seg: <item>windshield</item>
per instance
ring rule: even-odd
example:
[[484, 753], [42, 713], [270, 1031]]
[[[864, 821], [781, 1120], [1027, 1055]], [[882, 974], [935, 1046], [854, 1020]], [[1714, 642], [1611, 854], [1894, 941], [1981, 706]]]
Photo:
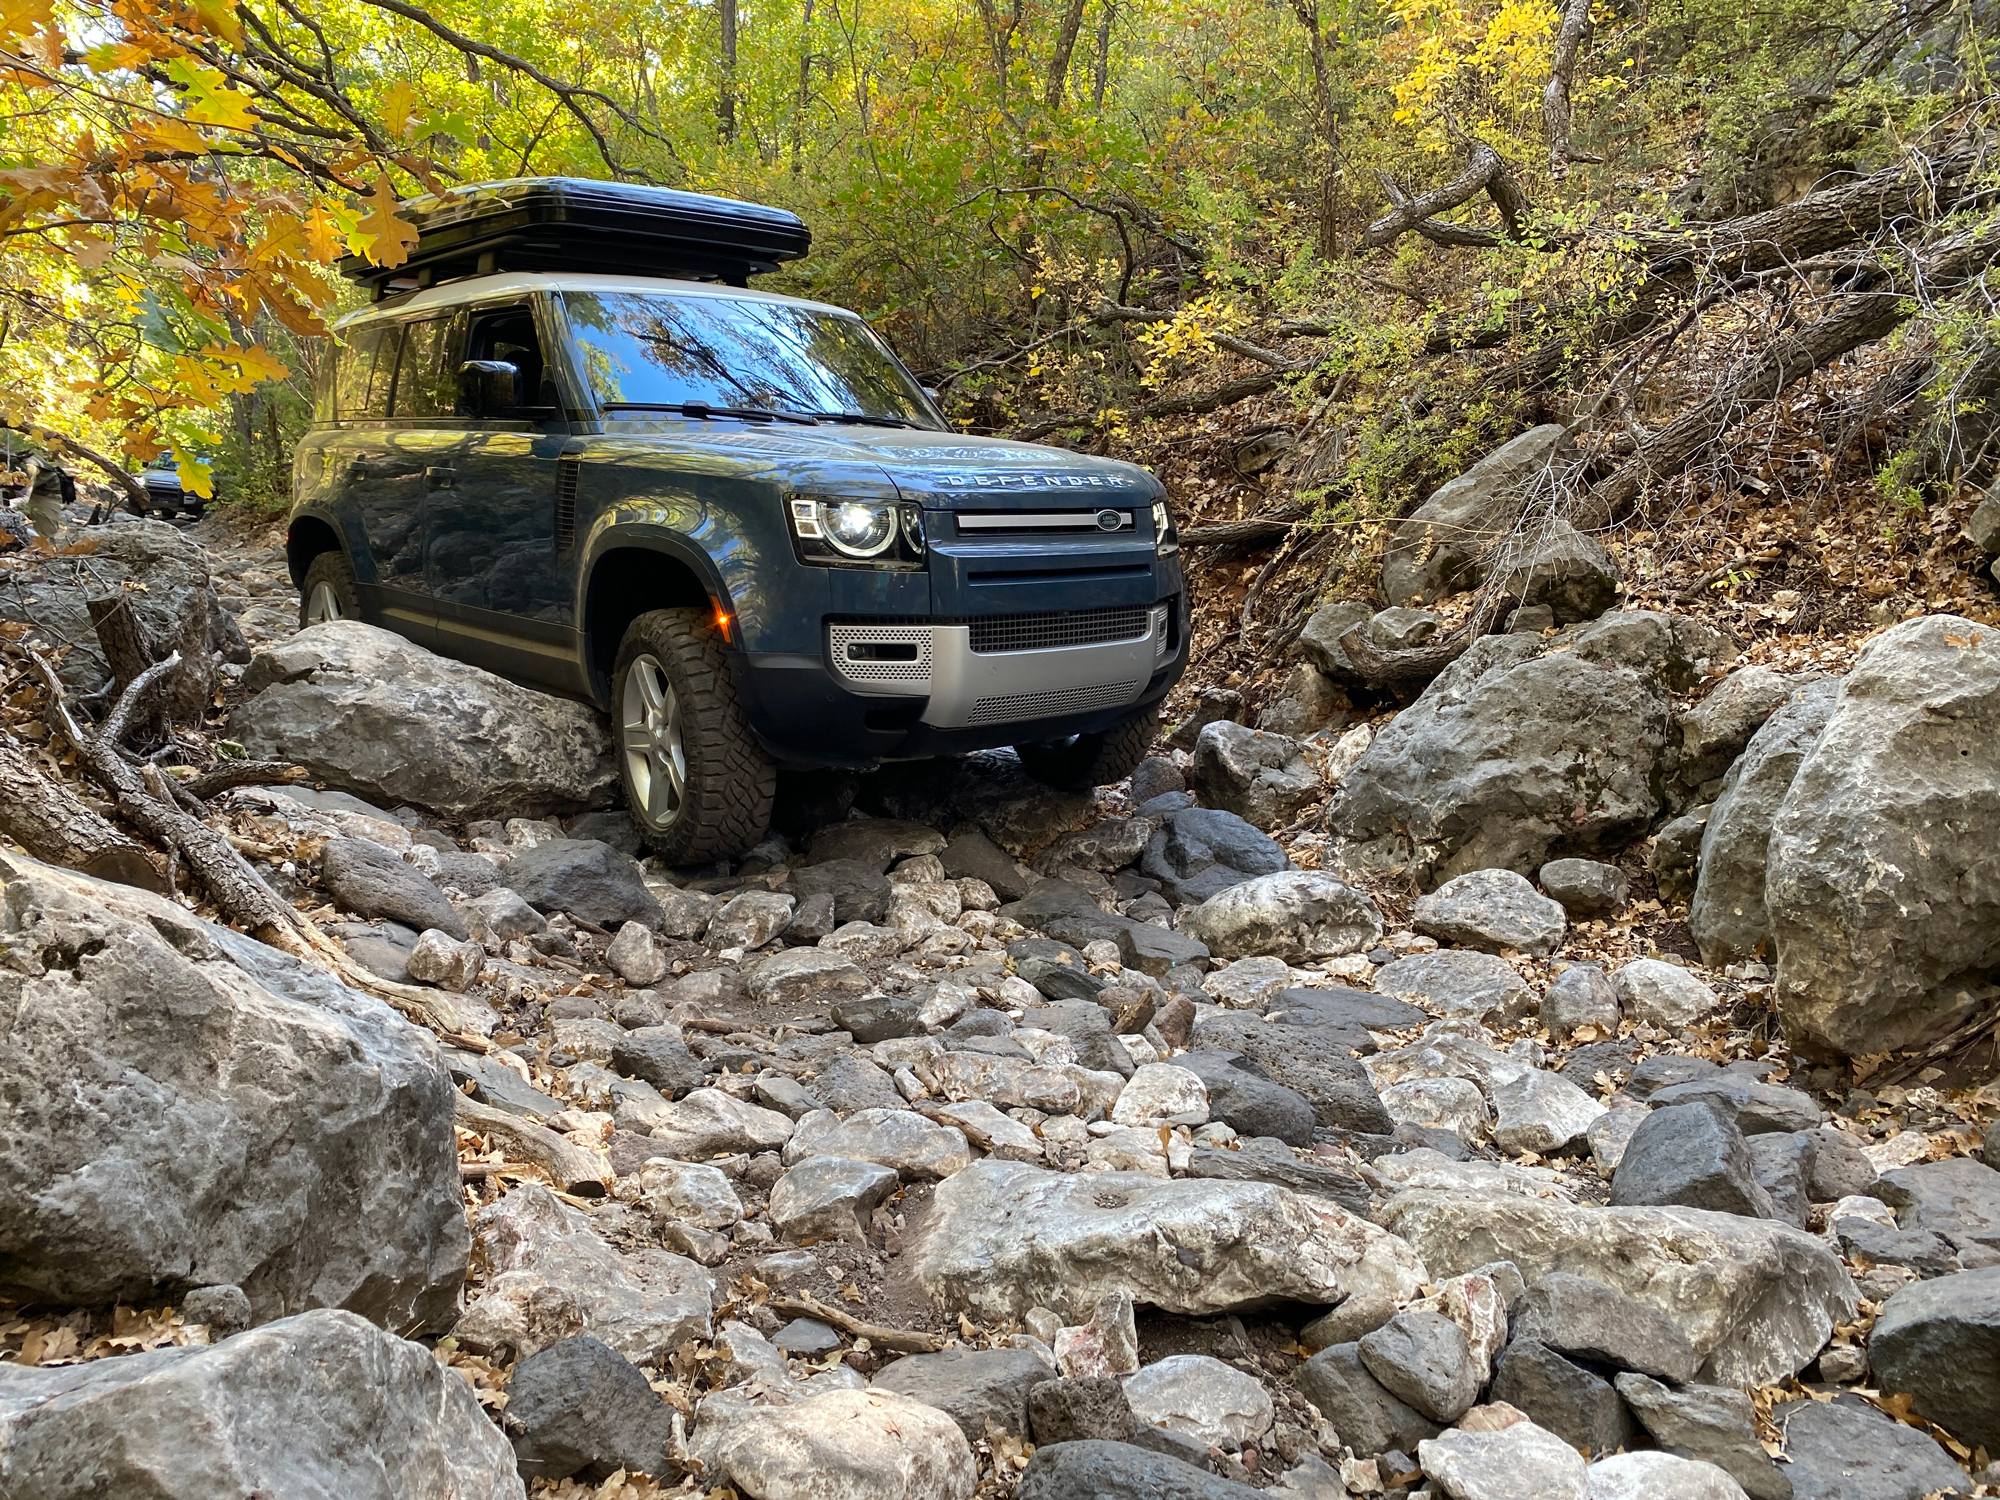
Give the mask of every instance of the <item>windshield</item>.
[[563, 299], [587, 379], [601, 407], [651, 409], [696, 405], [719, 410], [765, 410], [934, 428], [936, 424], [921, 391], [859, 318], [800, 306], [729, 297], [568, 292]]

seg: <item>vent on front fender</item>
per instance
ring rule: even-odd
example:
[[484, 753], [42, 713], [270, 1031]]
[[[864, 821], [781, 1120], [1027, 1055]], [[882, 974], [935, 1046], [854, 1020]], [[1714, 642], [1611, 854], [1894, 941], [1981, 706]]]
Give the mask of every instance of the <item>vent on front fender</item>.
[[578, 458], [562, 458], [558, 460], [554, 521], [554, 538], [556, 549], [560, 552], [569, 550], [574, 545], [576, 524], [576, 503], [581, 463]]

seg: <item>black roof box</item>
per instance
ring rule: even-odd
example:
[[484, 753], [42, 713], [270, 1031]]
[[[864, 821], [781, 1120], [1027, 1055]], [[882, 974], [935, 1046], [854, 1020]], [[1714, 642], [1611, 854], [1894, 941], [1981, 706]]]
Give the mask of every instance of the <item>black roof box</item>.
[[342, 275], [373, 286], [378, 297], [406, 285], [427, 285], [455, 277], [504, 271], [608, 273], [715, 279], [742, 286], [750, 275], [774, 271], [779, 262], [803, 257], [810, 245], [810, 231], [796, 215], [782, 209], [661, 187], [553, 177], [474, 183], [408, 201], [401, 212], [419, 229], [419, 240], [405, 264], [390, 271], [354, 255], [338, 262]]

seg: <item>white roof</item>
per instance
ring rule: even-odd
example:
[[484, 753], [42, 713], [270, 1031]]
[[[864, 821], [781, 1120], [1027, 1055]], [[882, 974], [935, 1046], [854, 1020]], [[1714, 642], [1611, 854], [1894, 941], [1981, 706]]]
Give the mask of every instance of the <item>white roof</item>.
[[789, 305], [847, 317], [858, 317], [849, 309], [782, 295], [713, 283], [663, 277], [606, 274], [505, 272], [451, 280], [413, 293], [400, 293], [341, 318], [334, 326], [341, 329], [378, 318], [397, 317], [432, 309], [445, 310], [480, 301], [537, 292], [653, 293], [690, 298], [706, 298]]

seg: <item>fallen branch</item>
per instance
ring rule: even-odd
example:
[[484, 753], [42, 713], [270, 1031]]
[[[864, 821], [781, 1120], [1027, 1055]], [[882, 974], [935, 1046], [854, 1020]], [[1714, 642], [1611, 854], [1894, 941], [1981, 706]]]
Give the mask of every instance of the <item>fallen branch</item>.
[[1286, 375], [1297, 371], [1272, 370], [1230, 381], [1208, 391], [1187, 396], [1164, 398], [1116, 413], [1107, 410], [1092, 414], [1075, 414], [1042, 420], [1014, 434], [1019, 440], [1032, 441], [1066, 428], [1101, 427], [1115, 414], [1128, 421], [1180, 415], [1199, 415], [1211, 412], [1274, 389]]
[[1459, 206], [1484, 191], [1499, 211], [1507, 238], [1519, 240], [1527, 203], [1498, 152], [1482, 142], [1471, 143], [1466, 170], [1452, 182], [1412, 199], [1385, 173], [1380, 180], [1393, 205], [1390, 213], [1368, 224], [1359, 242], [1363, 249], [1380, 248], [1412, 229], [1439, 244], [1492, 248], [1501, 241], [1493, 233], [1445, 223], [1434, 216]]
[[223, 762], [189, 781], [185, 788], [190, 794], [204, 801], [233, 788], [248, 785], [280, 784], [304, 780], [308, 774], [305, 768], [285, 762], [239, 760]]
[[1481, 596], [1472, 614], [1453, 631], [1423, 646], [1385, 651], [1375, 646], [1364, 633], [1365, 624], [1353, 627], [1339, 638], [1339, 645], [1358, 675], [1371, 685], [1413, 681], [1427, 681], [1434, 678], [1488, 632], [1506, 599], [1490, 590]]
[[151, 504], [150, 496], [143, 484], [119, 464], [97, 450], [62, 432], [23, 418], [16, 418], [0, 413], [0, 428], [20, 432], [60, 454], [64, 452], [73, 453], [102, 470], [125, 492], [128, 509], [134, 514], [143, 516]]
[[936, 1352], [944, 1347], [944, 1341], [937, 1336], [914, 1330], [900, 1329], [872, 1323], [851, 1316], [808, 1295], [799, 1295], [771, 1298], [768, 1304], [772, 1311], [786, 1317], [809, 1317], [829, 1325], [853, 1338], [865, 1338], [874, 1347], [902, 1353], [924, 1354]]
[[0, 831], [38, 860], [79, 870], [94, 877], [165, 894], [168, 888], [157, 866], [142, 847], [81, 800], [64, 783], [43, 775], [13, 735], [0, 725]]
[[500, 1146], [511, 1157], [516, 1157], [545, 1173], [558, 1189], [584, 1196], [608, 1195], [616, 1181], [607, 1156], [575, 1145], [551, 1129], [474, 1100], [460, 1092], [454, 1101], [456, 1123]]

